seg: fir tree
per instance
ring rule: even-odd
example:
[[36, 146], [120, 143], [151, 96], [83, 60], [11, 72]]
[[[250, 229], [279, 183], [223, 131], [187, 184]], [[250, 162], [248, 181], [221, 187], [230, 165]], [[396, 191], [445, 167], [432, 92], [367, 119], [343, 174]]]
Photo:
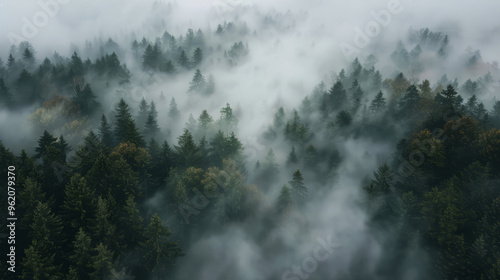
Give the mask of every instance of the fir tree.
[[340, 127], [344, 127], [350, 125], [352, 121], [352, 117], [351, 116], [348, 112], [344, 111], [340, 111], [336, 116], [336, 122]]
[[288, 212], [292, 209], [294, 204], [292, 196], [289, 189], [287, 185], [286, 184], [282, 187], [278, 201], [278, 210], [280, 214], [284, 214]]
[[84, 279], [88, 278], [92, 270], [92, 261], [93, 249], [91, 246], [91, 239], [81, 227], [73, 240], [73, 254], [69, 258], [72, 264], [73, 270], [74, 270], [73, 274], [78, 278], [75, 279]]
[[384, 108], [386, 104], [386, 100], [384, 96], [383, 98], [383, 94], [382, 91], [379, 91], [375, 98], [372, 101], [369, 108], [371, 112], [376, 113], [377, 113], [384, 109]]
[[304, 185], [303, 180], [304, 180], [300, 171], [300, 170], [297, 169], [293, 174], [292, 180], [289, 183], [291, 187], [291, 192], [293, 197], [297, 204], [301, 205], [304, 202], [307, 197], [307, 187]]
[[105, 245], [101, 242], [94, 250], [96, 253], [96, 255], [92, 257], [92, 267], [93, 271], [90, 275], [92, 279], [107, 279], [110, 274], [111, 269], [113, 266], [113, 258], [114, 252], [108, 249], [108, 245]]
[[66, 219], [73, 228], [77, 229], [86, 226], [89, 221], [94, 215], [94, 211], [96, 207], [96, 203], [94, 190], [87, 185], [86, 179], [77, 173], [71, 177], [70, 181], [67, 185], [65, 191], [65, 198], [63, 207], [66, 213]]
[[330, 89], [329, 94], [330, 92], [329, 99], [330, 107], [334, 110], [336, 110], [343, 107], [344, 106], [347, 99], [346, 91], [345, 90], [342, 83], [338, 80]]
[[290, 166], [295, 166], [298, 162], [298, 160], [295, 149], [295, 146], [292, 146], [291, 152], [289, 154], [287, 160], [287, 165]]
[[193, 77], [192, 81], [190, 82], [190, 86], [188, 91], [190, 92], [194, 91], [198, 92], [202, 92], [206, 87], [206, 82], [204, 77], [201, 73], [199, 69], [197, 69], [194, 76]]
[[201, 63], [203, 59], [203, 54], [201, 48], [197, 47], [194, 52], [193, 55], [192, 62], [192, 66], [195, 67], [199, 66]]
[[6, 107], [8, 107], [11, 103], [11, 97], [12, 97], [9, 90], [5, 84], [4, 79], [2, 78], [0, 78], [0, 106], [2, 105]]
[[141, 147], [145, 145], [142, 137], [137, 129], [134, 121], [131, 116], [129, 107], [125, 101], [122, 98], [115, 110], [116, 111], [115, 120], [115, 130], [114, 128], [115, 139], [121, 143], [129, 142]]
[[163, 274], [170, 265], [174, 264], [177, 257], [183, 255], [181, 249], [177, 247], [177, 242], [168, 241], [168, 237], [172, 234], [168, 227], [164, 226], [162, 221], [159, 216], [155, 213], [151, 218], [150, 222], [145, 232], [145, 241], [141, 244], [143, 248], [145, 264], [149, 271], [153, 271], [156, 274]]
[[54, 137], [49, 133], [45, 130], [42, 136], [39, 138], [38, 143], [38, 147], [35, 148], [35, 158], [41, 158], [47, 155], [49, 147], [54, 145], [57, 139], [58, 138]]
[[170, 106], [168, 115], [173, 121], [178, 120], [178, 119], [180, 115], [180, 111], [178, 110], [176, 102], [173, 96], [170, 102]]
[[149, 105], [143, 96], [139, 104], [139, 111], [137, 117], [137, 124], [141, 127], [143, 127], [148, 117], [149, 111]]
[[103, 114], [101, 118], [101, 120], [99, 128], [99, 136], [102, 144], [106, 146], [107, 147], [112, 147], [114, 142], [113, 135], [111, 128], [112, 127], [108, 124], [106, 116]]
[[186, 55], [184, 50], [182, 50], [181, 54], [178, 60], [179, 65], [185, 69], [188, 69], [189, 67], [189, 61]]

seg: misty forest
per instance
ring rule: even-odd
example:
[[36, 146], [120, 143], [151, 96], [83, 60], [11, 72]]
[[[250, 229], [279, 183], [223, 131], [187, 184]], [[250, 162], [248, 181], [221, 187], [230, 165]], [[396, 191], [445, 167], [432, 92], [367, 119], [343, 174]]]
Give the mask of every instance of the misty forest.
[[[101, 17], [117, 17], [122, 8], [93, 16], [80, 3], [59, 4], [47, 27], [39, 27], [32, 39], [21, 33], [22, 22], [11, 15], [12, 26], [0, 20], [1, 35], [18, 32], [0, 44], [0, 217], [5, 224], [0, 230], [0, 279], [284, 279], [500, 279], [500, 76], [498, 50], [500, 25], [489, 22], [490, 29], [468, 25], [481, 20], [481, 14], [460, 22], [470, 12], [464, 8], [451, 22], [425, 18], [423, 4], [398, 2], [399, 10], [382, 1], [363, 8], [345, 8], [354, 18], [341, 17], [342, 6], [313, 0], [319, 7], [276, 1], [276, 5], [227, 0], [192, 4], [139, 1], [127, 11], [143, 15], [121, 19], [118, 29], [111, 20], [107, 29], [77, 27], [91, 24], [108, 25]], [[338, 19], [330, 19], [329, 9], [337, 9]]]

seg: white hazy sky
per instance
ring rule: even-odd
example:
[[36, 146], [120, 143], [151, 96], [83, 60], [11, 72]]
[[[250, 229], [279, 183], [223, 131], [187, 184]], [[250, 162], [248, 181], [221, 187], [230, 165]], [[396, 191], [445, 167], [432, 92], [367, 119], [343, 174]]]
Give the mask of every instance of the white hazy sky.
[[[129, 1], [109, 0], [105, 1], [89, 0], [85, 1], [73, 0], [0, 0], [0, 49], [6, 49], [10, 43], [8, 35], [15, 34], [23, 37], [23, 27], [27, 25], [25, 19], [32, 23], [34, 16], [39, 15], [39, 20], [43, 22], [43, 9], [40, 3], [58, 3], [58, 11], [48, 17], [47, 23], [36, 31], [36, 35], [30, 39], [35, 46], [52, 46], [56, 43], [68, 46], [70, 42], [82, 41], [97, 35], [114, 36], [145, 28], [154, 24], [153, 18], [158, 19], [161, 11], [152, 9], [153, 0], [141, 0]], [[358, 0], [349, 1], [303, 0], [290, 1], [286, 0], [267, 1], [261, 0], [191, 0], [177, 2], [182, 11], [168, 17], [165, 21], [173, 22], [177, 25], [205, 26], [211, 16], [225, 17], [223, 11], [229, 10], [240, 5], [256, 5], [285, 12], [289, 9], [293, 12], [307, 11], [308, 17], [304, 27], [308, 31], [322, 32], [331, 36], [332, 40], [337, 41], [337, 46], [342, 41], [352, 43], [355, 27], [363, 28], [372, 18], [370, 12], [385, 9], [392, 0], [378, 0], [369, 2]], [[401, 13], [394, 15], [389, 26], [384, 28], [383, 33], [397, 32], [399, 28], [407, 30], [408, 26], [422, 27], [422, 25], [433, 26], [440, 25], [444, 30], [458, 26], [463, 32], [464, 39], [475, 49], [485, 44], [500, 45], [500, 21], [497, 14], [500, 9], [500, 1], [489, 0], [479, 1], [462, 0], [454, 1], [420, 1], [402, 0], [398, 1], [403, 9]], [[499, 55], [493, 50], [484, 50], [483, 54], [496, 61]]]

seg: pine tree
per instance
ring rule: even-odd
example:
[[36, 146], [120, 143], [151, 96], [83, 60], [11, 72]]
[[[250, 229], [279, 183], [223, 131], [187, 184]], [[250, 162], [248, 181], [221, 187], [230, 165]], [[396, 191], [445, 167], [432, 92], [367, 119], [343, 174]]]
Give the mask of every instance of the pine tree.
[[187, 122], [185, 124], [186, 129], [189, 131], [195, 131], [197, 128], [197, 122], [195, 118], [194, 119], [193, 114], [190, 114], [190, 115]]
[[8, 107], [11, 103], [11, 97], [12, 97], [9, 90], [5, 84], [4, 79], [2, 78], [0, 78], [0, 106], [4, 105], [2, 106]]
[[60, 160], [62, 163], [66, 163], [67, 154], [74, 149], [72, 149], [72, 148], [67, 142], [61, 134], [60, 136], [56, 143], [57, 146], [60, 151], [61, 155], [60, 156]]
[[122, 212], [123, 214], [120, 219], [121, 229], [125, 238], [128, 244], [128, 247], [132, 248], [139, 242], [143, 239], [144, 226], [143, 225], [143, 218], [140, 214], [140, 212], [137, 208], [136, 203], [133, 197], [129, 196], [124, 207]]
[[75, 229], [86, 227], [90, 219], [94, 216], [94, 212], [96, 207], [95, 193], [93, 189], [87, 185], [86, 179], [77, 173], [71, 177], [70, 181], [67, 185], [65, 191], [65, 198], [63, 207], [66, 215], [65, 220]]
[[155, 120], [156, 118], [157, 120], [158, 114], [158, 110], [157, 112], [156, 106], [154, 102], [155, 101], [151, 101], [149, 107], [148, 115], [151, 114]]
[[9, 56], [7, 62], [7, 67], [10, 69], [14, 68], [16, 66], [16, 62], [15, 59], [12, 54], [9, 54]]
[[377, 113], [383, 110], [386, 104], [386, 100], [384, 96], [383, 98], [383, 94], [382, 91], [379, 91], [379, 92], [371, 103], [370, 107], [369, 108], [372, 113]]
[[383, 193], [389, 193], [391, 189], [391, 185], [393, 180], [394, 175], [387, 164], [384, 164], [380, 166], [379, 165], [378, 172], [374, 172], [374, 173], [375, 180], [373, 180], [374, 186], [375, 184], [377, 190], [381, 191]]
[[22, 263], [22, 274], [20, 278], [29, 280], [34, 279], [53, 279], [55, 280], [62, 279], [62, 276], [60, 272], [60, 268], [54, 265], [55, 254], [47, 254], [39, 250], [39, 245], [37, 241], [33, 240], [29, 248], [25, 250], [25, 257]]
[[189, 61], [186, 55], [184, 50], [182, 50], [181, 54], [178, 60], [179, 65], [185, 69], [188, 69], [189, 67]]
[[83, 63], [81, 59], [75, 51], [71, 57], [70, 66], [70, 68], [75, 76], [82, 76], [84, 73], [84, 67]]
[[303, 180], [304, 180], [300, 171], [300, 170], [297, 169], [293, 174], [292, 180], [289, 183], [291, 187], [291, 192], [294, 199], [298, 205], [300, 205], [304, 202], [307, 197], [307, 193], [308, 191], [306, 186], [304, 185]]
[[114, 128], [115, 139], [121, 143], [129, 142], [134, 144], [140, 147], [144, 146], [144, 141], [142, 137], [137, 129], [134, 121], [131, 116], [129, 107], [125, 101], [122, 98], [115, 110], [116, 111], [115, 120], [115, 130]]
[[62, 221], [59, 216], [53, 213], [47, 203], [38, 202], [33, 217], [33, 223], [31, 224], [32, 236], [32, 244], [36, 244], [36, 250], [44, 256], [54, 256], [55, 263], [60, 263], [63, 257], [60, 253], [61, 247], [65, 241], [65, 237], [62, 235], [63, 225]]
[[188, 50], [189, 50], [193, 47], [195, 39], [194, 31], [190, 28], [189, 28], [186, 34], [184, 41], [184, 47]]
[[27, 178], [22, 188], [19, 193], [19, 210], [22, 216], [23, 223], [21, 227], [29, 226], [33, 223], [36, 207], [32, 207], [39, 204], [39, 202], [44, 203], [46, 202], [45, 194], [42, 189], [39, 183], [35, 180], [31, 178]]
[[87, 279], [92, 270], [92, 253], [93, 249], [91, 246], [91, 239], [81, 227], [73, 240], [73, 252], [69, 258], [72, 264], [72, 267], [74, 271], [73, 274], [76, 274], [77, 279]]
[[99, 196], [97, 200], [97, 205], [95, 211], [95, 217], [92, 221], [91, 226], [92, 224], [92, 232], [95, 240], [99, 240], [107, 246], [112, 246], [116, 245], [116, 240], [114, 236], [116, 229], [115, 225], [110, 222], [111, 214], [108, 204], [107, 200]]
[[169, 60], [163, 64], [160, 70], [168, 74], [174, 74], [176, 70], [171, 60]]
[[211, 126], [213, 123], [213, 118], [208, 114], [207, 110], [203, 110], [198, 119], [198, 128], [202, 135], [204, 135]]
[[221, 24], [220, 23], [217, 27], [216, 34], [219, 35], [223, 34], [224, 32], [223, 28]]
[[403, 112], [410, 112], [414, 110], [421, 99], [417, 87], [414, 85], [410, 85], [412, 86], [408, 87], [405, 94], [399, 103], [400, 110]]
[[203, 54], [201, 48], [197, 47], [194, 52], [193, 55], [192, 62], [192, 66], [195, 67], [199, 66], [201, 63], [203, 59]]
[[273, 150], [269, 148], [266, 158], [262, 164], [258, 163], [258, 169], [256, 165], [261, 183], [265, 188], [269, 188], [278, 180], [279, 176], [279, 165], [277, 162], [276, 156]]
[[190, 82], [190, 86], [188, 92], [196, 91], [197, 92], [202, 92], [206, 87], [206, 82], [204, 77], [201, 73], [199, 69], [197, 69], [194, 76], [193, 77], [192, 81]]
[[160, 128], [159, 126], [155, 115], [158, 115], [152, 110], [149, 111], [145, 126], [145, 133], [146, 137], [150, 138], [154, 138], [157, 137], [158, 133], [160, 132]]
[[168, 114], [171, 119], [175, 121], [176, 119], [177, 121], [180, 115], [180, 111], [178, 110], [176, 102], [173, 96], [170, 102], [170, 107], [169, 112]]
[[318, 163], [318, 154], [316, 148], [311, 144], [306, 147], [303, 159], [304, 165], [306, 167], [310, 169], [310, 170], [314, 170]]
[[113, 258], [114, 252], [108, 249], [108, 245], [104, 245], [102, 242], [93, 250], [98, 254], [92, 257], [92, 267], [93, 271], [90, 275], [92, 279], [103, 279], [101, 280], [107, 279], [110, 274], [111, 269], [113, 266]]
[[164, 226], [162, 221], [158, 215], [154, 213], [145, 232], [145, 241], [141, 244], [144, 250], [144, 258], [146, 267], [149, 271], [153, 271], [160, 275], [162, 275], [170, 265], [174, 264], [176, 258], [183, 255], [182, 250], [177, 246], [177, 242], [168, 241], [168, 237], [172, 234], [168, 227]]
[[346, 91], [345, 90], [342, 83], [338, 80], [330, 89], [329, 94], [330, 92], [329, 98], [330, 102], [330, 107], [334, 110], [336, 110], [343, 107], [344, 106], [347, 99]]
[[418, 87], [421, 92], [422, 97], [426, 98], [430, 98], [431, 96], [432, 89], [431, 89], [429, 80], [425, 79]]
[[236, 117], [233, 113], [233, 109], [231, 108], [229, 103], [226, 103], [226, 106], [221, 109], [220, 112], [220, 118], [218, 121], [219, 126], [221, 130], [227, 133], [235, 131], [237, 128], [238, 123], [238, 119]]
[[283, 107], [280, 107], [276, 113], [275, 113], [273, 125], [278, 130], [284, 127], [286, 118], [285, 113]]
[[446, 89], [437, 94], [435, 98], [436, 101], [443, 106], [451, 106], [455, 107], [460, 104], [461, 100], [461, 98], [455, 90], [452, 85], [448, 85]]
[[137, 117], [137, 124], [140, 126], [138, 127], [143, 127], [148, 117], [149, 111], [149, 105], [143, 96], [139, 104], [139, 111]]
[[25, 48], [23, 54], [23, 60], [29, 68], [32, 68], [34, 66], [35, 62], [34, 54], [31, 52], [29, 48]]
[[106, 146], [107, 147], [112, 147], [114, 142], [113, 135], [111, 128], [112, 127], [108, 124], [106, 116], [103, 114], [101, 118], [101, 120], [99, 128], [99, 136], [102, 144]]
[[49, 147], [55, 145], [57, 138], [52, 136], [52, 135], [45, 130], [44, 131], [43, 135], [39, 138], [38, 143], [38, 147], [35, 148], [35, 158], [42, 158], [48, 154], [48, 151]]
[[77, 86], [74, 90], [74, 95], [72, 99], [72, 100], [80, 109], [82, 114], [87, 115], [89, 115], [96, 111], [96, 110], [99, 105], [97, 101], [97, 97], [94, 93], [89, 84], [86, 84], [81, 90], [81, 88]]
[[287, 185], [286, 184], [282, 187], [278, 201], [278, 210], [280, 214], [284, 214], [290, 211], [293, 207], [294, 203], [293, 204], [293, 199], [289, 189]]
[[187, 168], [192, 166], [195, 167], [200, 166], [201, 162], [199, 147], [196, 144], [193, 137], [189, 131], [185, 128], [183, 135], [179, 136], [178, 141], [178, 145], [174, 146], [175, 152], [175, 156], [177, 165], [183, 168]]
[[341, 127], [345, 127], [350, 125], [352, 121], [352, 118], [348, 111], [340, 111], [336, 116], [336, 123]]
[[291, 152], [289, 154], [287, 160], [287, 165], [290, 166], [295, 166], [298, 162], [298, 160], [295, 149], [295, 146], [292, 146]]
[[143, 66], [146, 70], [147, 69], [155, 70], [158, 62], [158, 57], [156, 52], [150, 44], [149, 43], [145, 50], [143, 56]]

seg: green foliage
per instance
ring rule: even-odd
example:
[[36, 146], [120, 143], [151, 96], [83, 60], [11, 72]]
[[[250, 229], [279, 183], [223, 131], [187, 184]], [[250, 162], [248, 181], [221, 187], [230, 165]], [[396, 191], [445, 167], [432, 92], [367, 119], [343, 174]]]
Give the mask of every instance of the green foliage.
[[120, 143], [129, 142], [135, 144], [139, 146], [144, 146], [144, 141], [138, 130], [134, 121], [132, 118], [128, 104], [127, 104], [122, 98], [116, 108], [115, 121], [114, 135], [116, 140]]
[[168, 227], [164, 226], [162, 221], [158, 215], [154, 213], [150, 220], [150, 222], [145, 231], [145, 241], [141, 244], [144, 251], [144, 258], [145, 264], [149, 271], [152, 271], [161, 275], [166, 272], [171, 265], [175, 263], [176, 258], [183, 255], [182, 250], [177, 247], [177, 242], [168, 241], [168, 237], [172, 234]]
[[204, 76], [202, 75], [200, 70], [198, 68], [195, 73], [191, 82], [190, 81], [190, 86], [188, 92], [199, 92], [199, 93], [203, 92], [206, 88], [206, 81]]
[[307, 197], [308, 188], [304, 185], [303, 180], [304, 180], [300, 171], [300, 170], [297, 169], [293, 174], [292, 180], [289, 183], [291, 187], [291, 193], [297, 205], [303, 205]]
[[100, 244], [93, 250], [98, 254], [92, 257], [92, 267], [93, 271], [90, 275], [92, 279], [103, 279], [101, 280], [107, 279], [110, 274], [113, 263], [113, 258], [114, 252], [108, 249], [107, 246], [102, 243], [98, 243]]
[[86, 179], [77, 173], [71, 177], [70, 182], [66, 185], [65, 193], [64, 208], [66, 212], [66, 218], [72, 227], [76, 229], [84, 227], [88, 224], [89, 219], [94, 216], [94, 212], [97, 205], [95, 198], [95, 194], [93, 189], [87, 186]]

